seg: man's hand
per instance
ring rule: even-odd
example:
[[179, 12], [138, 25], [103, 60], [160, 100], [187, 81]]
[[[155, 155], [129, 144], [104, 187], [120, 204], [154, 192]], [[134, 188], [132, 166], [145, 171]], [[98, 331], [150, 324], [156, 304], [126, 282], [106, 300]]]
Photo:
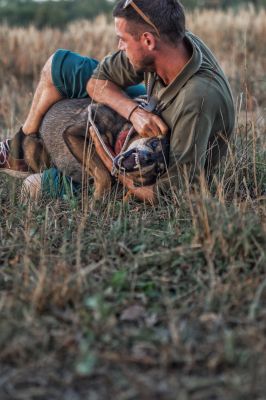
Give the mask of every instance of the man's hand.
[[154, 114], [148, 112], [140, 108], [136, 108], [130, 117], [130, 121], [133, 125], [138, 134], [143, 137], [149, 137], [164, 136], [168, 131], [168, 127], [160, 117]]
[[149, 137], [165, 135], [169, 129], [160, 117], [156, 115], [139, 108], [136, 109], [137, 103], [122, 92], [120, 88], [112, 82], [108, 81], [91, 78], [88, 82], [87, 89], [89, 96], [94, 100], [108, 106], [127, 119], [130, 115], [130, 121], [139, 135], [143, 137]]
[[[135, 187], [133, 180], [123, 174], [119, 174], [118, 178], [123, 185], [129, 190], [131, 194], [143, 201], [147, 201], [151, 204], [154, 204], [155, 202], [154, 186]], [[89, 130], [90, 131], [90, 135], [92, 139], [96, 149], [96, 151], [99, 156], [108, 170], [111, 172], [113, 164], [111, 158], [107, 155], [102, 146], [92, 126]]]

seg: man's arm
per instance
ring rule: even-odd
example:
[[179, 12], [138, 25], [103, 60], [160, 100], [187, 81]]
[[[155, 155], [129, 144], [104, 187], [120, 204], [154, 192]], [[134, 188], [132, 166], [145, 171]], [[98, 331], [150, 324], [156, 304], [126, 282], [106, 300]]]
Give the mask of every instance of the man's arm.
[[[130, 192], [132, 194], [142, 201], [146, 201], [153, 205], [156, 201], [156, 198], [154, 189], [154, 185], [148, 186], [139, 187], [135, 187], [133, 181], [129, 178], [122, 174], [119, 174], [118, 178], [120, 181]], [[112, 168], [112, 161], [103, 149], [101, 144], [93, 128], [91, 126], [90, 131], [90, 135], [94, 143], [97, 153], [109, 171], [111, 172]]]
[[167, 133], [168, 129], [167, 125], [163, 122], [161, 118], [156, 115], [147, 112], [139, 108], [136, 108], [137, 104], [124, 93], [119, 86], [110, 81], [91, 78], [88, 82], [87, 87], [87, 91], [90, 97], [97, 102], [104, 104], [116, 111], [126, 119], [129, 119], [140, 136], [145, 137], [149, 137], [165, 135]]
[[136, 106], [136, 102], [131, 99], [121, 90], [119, 86], [110, 81], [91, 78], [88, 82], [86, 88], [89, 95], [94, 101], [104, 104], [108, 106], [117, 112], [126, 119], [128, 119], [128, 117], [132, 111]]

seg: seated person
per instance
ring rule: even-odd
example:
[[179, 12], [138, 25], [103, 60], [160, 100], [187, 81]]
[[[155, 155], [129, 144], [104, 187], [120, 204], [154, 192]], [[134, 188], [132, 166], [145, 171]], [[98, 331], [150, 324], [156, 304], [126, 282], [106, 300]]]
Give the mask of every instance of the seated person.
[[[95, 100], [107, 105], [129, 120], [140, 135], [144, 137], [164, 135], [170, 129], [171, 133], [170, 144], [170, 162], [168, 172], [158, 180], [156, 184], [149, 187], [133, 188], [131, 182], [120, 177], [121, 181], [140, 199], [153, 202], [159, 192], [168, 193], [180, 186], [180, 177], [188, 176], [191, 180], [202, 171], [206, 171], [214, 166], [226, 152], [228, 140], [233, 132], [235, 116], [233, 99], [228, 81], [214, 56], [205, 44], [197, 37], [185, 29], [185, 15], [182, 5], [176, 0], [120, 0], [114, 8], [115, 28], [119, 40], [118, 51], [109, 57], [105, 58], [88, 79], [89, 75], [83, 76], [83, 62], [76, 68], [72, 69], [72, 63], [59, 73], [61, 80], [57, 81], [55, 72], [56, 58], [52, 57], [46, 64], [34, 97], [30, 112], [20, 133], [27, 134], [37, 132], [42, 118], [49, 107], [64, 96], [71, 97], [80, 97], [87, 93]], [[149, 94], [155, 97], [161, 109], [161, 116], [152, 114], [136, 107], [136, 103], [126, 95], [121, 88], [138, 84], [144, 81]], [[2, 168], [7, 169], [9, 149], [13, 147], [10, 141], [2, 144]], [[93, 137], [97, 152], [108, 169], [112, 169], [109, 161], [103, 153], [97, 137]], [[21, 158], [22, 154], [14, 151], [14, 156]], [[80, 83], [80, 76], [84, 77]]]

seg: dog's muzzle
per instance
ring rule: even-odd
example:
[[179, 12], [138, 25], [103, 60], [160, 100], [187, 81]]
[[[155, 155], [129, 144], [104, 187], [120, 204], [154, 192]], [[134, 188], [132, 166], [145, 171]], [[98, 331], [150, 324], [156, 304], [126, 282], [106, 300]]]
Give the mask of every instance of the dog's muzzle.
[[120, 173], [124, 173], [132, 178], [135, 184], [146, 185], [154, 184], [158, 177], [166, 172], [169, 159], [169, 137], [159, 138], [142, 138], [135, 141], [129, 146], [127, 150], [121, 153], [115, 157], [113, 162], [114, 166], [114, 170]]

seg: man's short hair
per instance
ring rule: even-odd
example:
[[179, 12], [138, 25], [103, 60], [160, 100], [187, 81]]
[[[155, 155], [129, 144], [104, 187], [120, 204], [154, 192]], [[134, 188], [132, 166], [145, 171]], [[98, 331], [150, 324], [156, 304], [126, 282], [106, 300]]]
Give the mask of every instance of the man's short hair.
[[[134, 0], [134, 2], [145, 15], [149, 17], [158, 30], [161, 36], [167, 38], [169, 42], [176, 43], [182, 40], [185, 35], [185, 13], [182, 4], [177, 0]], [[135, 22], [136, 24], [141, 25], [149, 32], [155, 33], [154, 29], [148, 24], [142, 18], [130, 4], [128, 7], [124, 8], [125, 0], [120, 0], [114, 8], [113, 13], [114, 17], [124, 18], [129, 21]], [[137, 36], [140, 32], [129, 32], [132, 34]]]

